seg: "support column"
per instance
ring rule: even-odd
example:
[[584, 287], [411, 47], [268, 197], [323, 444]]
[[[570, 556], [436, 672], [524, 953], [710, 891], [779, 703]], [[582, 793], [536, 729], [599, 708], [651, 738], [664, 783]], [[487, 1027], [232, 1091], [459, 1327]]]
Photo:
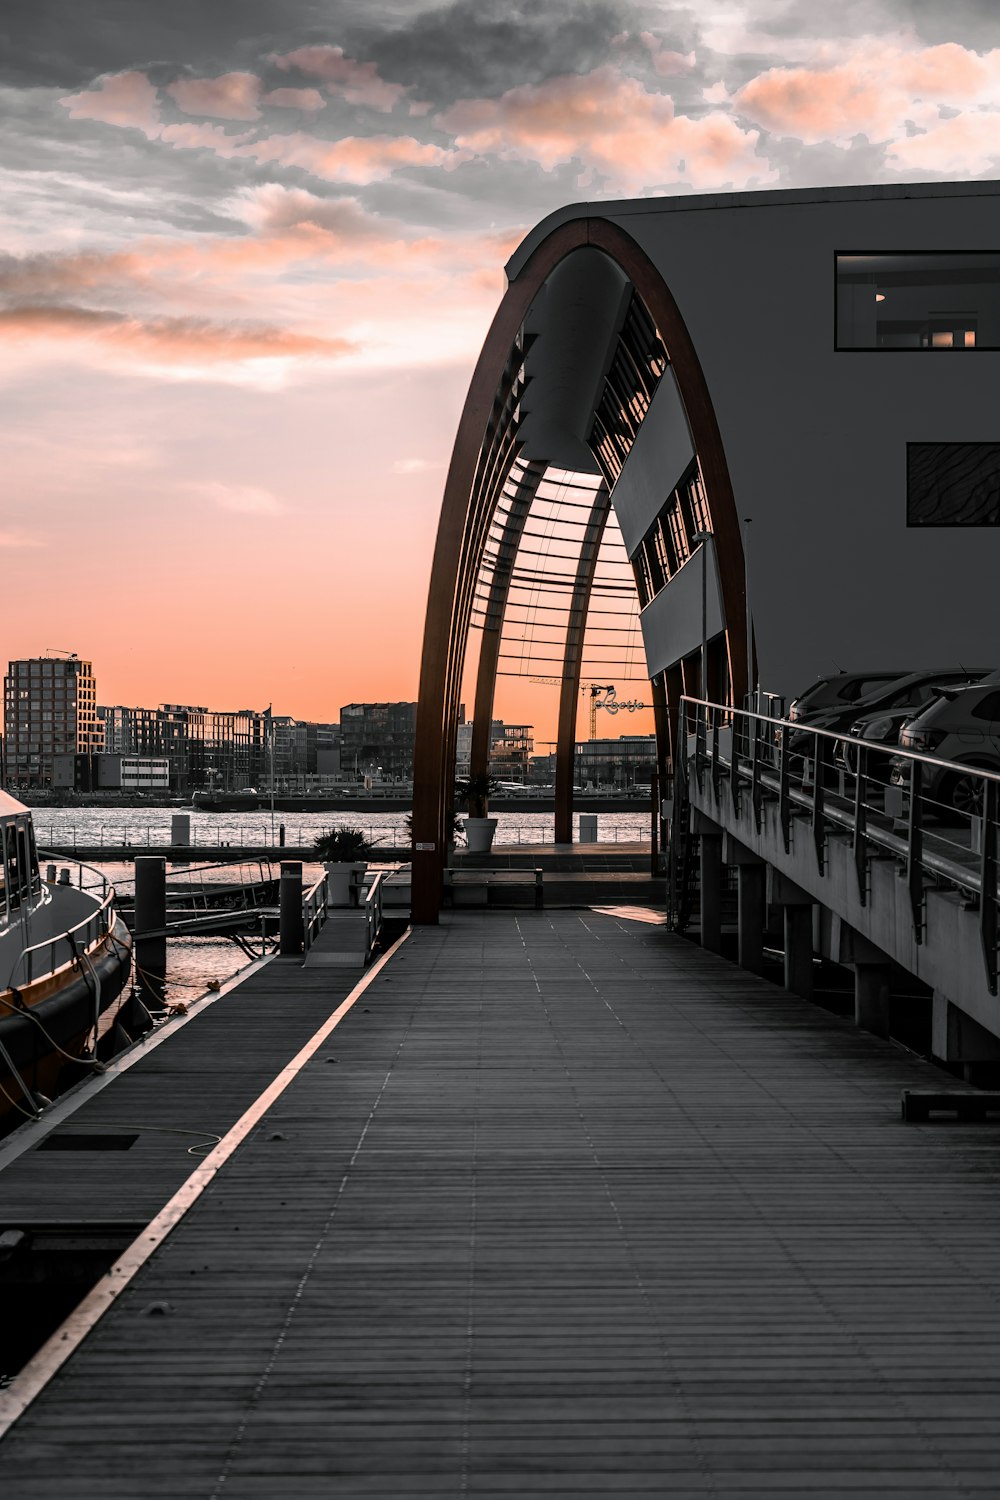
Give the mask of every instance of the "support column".
[[701, 946], [718, 954], [721, 950], [721, 915], [723, 880], [722, 840], [721, 829], [711, 832], [712, 825], [701, 819], [701, 831], [699, 837], [700, 865], [700, 918]]
[[810, 906], [785, 905], [783, 909], [784, 961], [784, 985], [786, 989], [805, 998], [811, 998], [813, 985], [812, 911]]
[[881, 1037], [888, 1037], [890, 1033], [890, 965], [882, 963], [857, 963], [854, 968], [855, 982], [855, 1024], [859, 1028]]
[[813, 940], [812, 897], [800, 887], [772, 867], [768, 867], [769, 898], [772, 903], [783, 908], [784, 983], [786, 989], [805, 998], [811, 998], [813, 983]]
[[763, 942], [767, 911], [766, 892], [766, 865], [761, 857], [727, 833], [723, 857], [726, 864], [736, 865], [738, 888], [738, 964], [754, 974], [763, 974]]
[[764, 932], [766, 917], [766, 872], [763, 864], [756, 865], [746, 864], [738, 867], [738, 961], [741, 967], [755, 974], [763, 974]]

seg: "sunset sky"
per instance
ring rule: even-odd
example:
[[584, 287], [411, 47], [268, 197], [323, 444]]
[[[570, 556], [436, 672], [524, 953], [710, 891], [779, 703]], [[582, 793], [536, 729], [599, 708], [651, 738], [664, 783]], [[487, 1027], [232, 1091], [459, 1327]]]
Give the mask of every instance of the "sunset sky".
[[524, 232], [545, 213], [571, 200], [775, 187], [1000, 176], [1000, 15], [995, 0], [761, 0], [673, 5], [604, 0], [457, 0], [240, 0], [6, 0], [0, 18], [0, 213], [0, 362], [6, 641], [2, 660], [64, 647], [94, 660], [100, 702], [252, 706], [326, 720], [355, 698], [415, 698], [429, 564], [444, 473], [472, 365], [503, 290], [502, 263]]

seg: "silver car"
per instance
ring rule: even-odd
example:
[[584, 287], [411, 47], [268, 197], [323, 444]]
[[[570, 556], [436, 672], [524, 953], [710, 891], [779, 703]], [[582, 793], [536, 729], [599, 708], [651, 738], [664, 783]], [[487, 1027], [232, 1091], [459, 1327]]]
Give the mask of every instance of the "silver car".
[[[923, 795], [949, 811], [977, 815], [981, 810], [983, 780], [974, 774], [974, 768], [1000, 772], [1000, 681], [993, 680], [972, 685], [944, 688], [934, 703], [904, 725], [899, 734], [899, 745], [908, 750], [925, 753], [956, 764], [950, 767], [924, 766]], [[892, 784], [907, 786], [910, 778], [909, 762], [901, 757], [892, 761]]]

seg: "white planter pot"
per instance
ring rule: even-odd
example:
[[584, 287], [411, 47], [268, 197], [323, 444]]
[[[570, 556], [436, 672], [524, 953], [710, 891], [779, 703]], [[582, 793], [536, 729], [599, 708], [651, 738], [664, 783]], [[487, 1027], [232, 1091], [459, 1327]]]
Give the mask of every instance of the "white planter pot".
[[367, 862], [325, 862], [324, 867], [326, 872], [327, 888], [327, 898], [329, 906], [350, 906], [352, 885], [356, 887], [360, 885], [367, 870]]
[[494, 817], [475, 818], [467, 816], [464, 820], [464, 827], [467, 843], [467, 849], [470, 854], [477, 854], [487, 853], [491, 850], [498, 819]]

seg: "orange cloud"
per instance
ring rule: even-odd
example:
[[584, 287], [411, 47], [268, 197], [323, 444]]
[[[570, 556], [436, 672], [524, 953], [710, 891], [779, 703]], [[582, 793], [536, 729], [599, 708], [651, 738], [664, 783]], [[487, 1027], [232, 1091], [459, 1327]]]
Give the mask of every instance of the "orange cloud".
[[[995, 102], [1000, 95], [1000, 49], [981, 55], [953, 43], [908, 52], [896, 47], [874, 47], [867, 38], [845, 62], [825, 67], [772, 68], [752, 79], [732, 97], [731, 103], [740, 114], [778, 134], [814, 144], [824, 141], [847, 142], [860, 133], [879, 143], [903, 136], [908, 121], [926, 129], [935, 125], [942, 105], [965, 110], [979, 102]], [[905, 148], [905, 141], [897, 141], [897, 147]]]
[[102, 77], [95, 88], [60, 99], [60, 103], [74, 119], [90, 119], [122, 127], [138, 128], [151, 137], [156, 135], [159, 129], [158, 98], [157, 90], [142, 72], [131, 71]]
[[312, 175], [329, 181], [365, 185], [387, 178], [400, 168], [412, 166], [452, 168], [466, 159], [465, 154], [418, 142], [412, 137], [371, 136], [367, 137], [346, 137], [335, 141], [327, 140], [301, 132], [276, 135], [242, 146], [236, 154], [248, 156], [260, 161], [301, 168]]
[[28, 305], [0, 310], [0, 327], [9, 339], [32, 340], [93, 341], [156, 361], [193, 365], [306, 356], [340, 357], [355, 348], [348, 340], [325, 338], [267, 325], [226, 324], [188, 317], [159, 317], [145, 320], [109, 311], [70, 306]]
[[274, 56], [272, 60], [284, 71], [295, 69], [309, 76], [315, 77], [334, 87], [348, 102], [367, 106], [388, 113], [408, 90], [404, 86], [387, 82], [379, 77], [375, 64], [358, 62], [346, 56], [342, 48], [328, 45], [303, 46], [287, 54]]
[[887, 164], [900, 171], [925, 170], [946, 176], [973, 175], [996, 175], [1000, 161], [1000, 112], [991, 110], [971, 112], [944, 120], [921, 134], [896, 140], [887, 155]]
[[255, 75], [244, 72], [232, 72], [210, 79], [178, 79], [165, 88], [182, 112], [224, 119], [252, 121], [260, 117], [259, 101], [262, 88], [261, 80]]
[[671, 96], [647, 91], [640, 82], [606, 65], [587, 75], [566, 75], [538, 85], [520, 85], [496, 99], [461, 100], [438, 117], [438, 123], [454, 135], [457, 145], [478, 153], [533, 160], [547, 170], [576, 159], [623, 191], [637, 192], [680, 180], [704, 188], [774, 179], [768, 164], [755, 154], [759, 132], [742, 129], [731, 117], [718, 111], [700, 118], [676, 117]]
[[326, 107], [326, 101], [317, 89], [311, 88], [288, 88], [276, 88], [263, 96], [262, 103], [281, 108], [291, 108], [313, 113]]

